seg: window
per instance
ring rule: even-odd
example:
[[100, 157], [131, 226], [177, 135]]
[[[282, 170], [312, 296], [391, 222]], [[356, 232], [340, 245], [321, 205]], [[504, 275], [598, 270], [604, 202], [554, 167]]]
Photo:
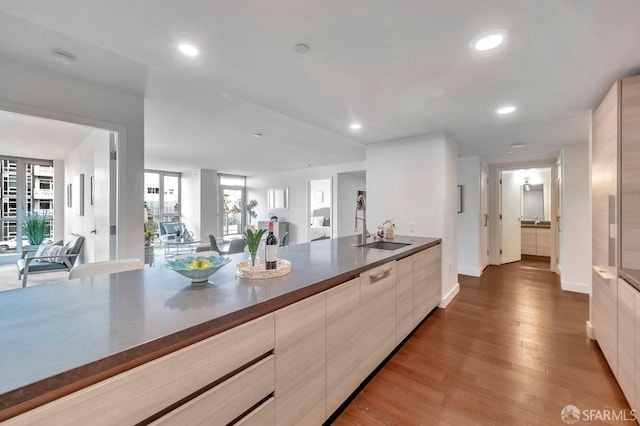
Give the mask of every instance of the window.
[[228, 240], [241, 238], [243, 230], [245, 226], [246, 208], [245, 198], [246, 194], [246, 179], [244, 176], [224, 175], [219, 175], [220, 193], [220, 204], [222, 207], [221, 224], [223, 239]]
[[144, 197], [145, 207], [147, 211], [147, 219], [146, 227], [147, 231], [158, 234], [158, 224], [161, 222], [177, 222], [181, 221], [180, 206], [180, 199], [181, 177], [180, 173], [146, 170], [144, 176]]
[[18, 238], [16, 251], [20, 252], [22, 247], [23, 234], [21, 225], [29, 212], [36, 212], [46, 214], [48, 226], [45, 239], [51, 238], [54, 231], [53, 227], [54, 187], [53, 174], [54, 168], [51, 161], [8, 157], [0, 157], [0, 179], [2, 183], [0, 197], [0, 241], [5, 241], [14, 238]]

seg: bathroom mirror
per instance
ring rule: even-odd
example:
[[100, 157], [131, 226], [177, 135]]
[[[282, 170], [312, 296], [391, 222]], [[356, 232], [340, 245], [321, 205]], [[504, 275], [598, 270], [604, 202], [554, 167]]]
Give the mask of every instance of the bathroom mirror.
[[267, 188], [267, 202], [269, 210], [285, 210], [289, 208], [289, 188]]
[[541, 184], [526, 184], [522, 186], [522, 214], [523, 220], [537, 220], [544, 221], [549, 220], [548, 207], [548, 201], [545, 196], [545, 185]]

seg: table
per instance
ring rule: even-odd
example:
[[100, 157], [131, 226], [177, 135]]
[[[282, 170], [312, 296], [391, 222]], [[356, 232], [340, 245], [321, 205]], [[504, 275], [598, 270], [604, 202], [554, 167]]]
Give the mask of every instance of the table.
[[171, 249], [175, 249], [173, 255], [177, 255], [181, 253], [190, 253], [195, 252], [196, 248], [202, 242], [199, 240], [187, 240], [179, 238], [175, 238], [177, 239], [166, 241], [164, 242], [165, 252], [165, 256], [170, 255]]

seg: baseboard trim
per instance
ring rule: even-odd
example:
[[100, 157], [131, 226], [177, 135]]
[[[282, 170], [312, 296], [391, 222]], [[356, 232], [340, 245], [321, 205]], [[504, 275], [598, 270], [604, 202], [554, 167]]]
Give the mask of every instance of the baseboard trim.
[[587, 294], [591, 294], [591, 288], [588, 284], [572, 282], [561, 280], [561, 287], [563, 291], [567, 291], [580, 293]]
[[457, 284], [450, 290], [448, 294], [443, 297], [442, 296], [441, 302], [439, 306], [440, 308], [444, 309], [447, 307], [460, 291], [460, 287], [459, 283], [455, 283]]
[[482, 274], [482, 270], [478, 269], [468, 268], [464, 268], [458, 267], [458, 274], [459, 274], [476, 277], [480, 277]]
[[591, 323], [591, 321], [587, 320], [586, 323], [586, 333], [590, 340], [596, 340], [595, 335], [593, 331], [593, 327]]

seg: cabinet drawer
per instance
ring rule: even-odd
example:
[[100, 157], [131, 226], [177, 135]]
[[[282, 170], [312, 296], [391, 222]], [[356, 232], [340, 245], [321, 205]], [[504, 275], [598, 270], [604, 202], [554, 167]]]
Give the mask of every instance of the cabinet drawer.
[[235, 375], [208, 391], [181, 406], [151, 424], [167, 426], [227, 424], [241, 415], [274, 391], [274, 371], [275, 367], [274, 356], [270, 355], [266, 358]]
[[89, 424], [96, 425], [135, 424], [157, 413], [266, 353], [274, 349], [274, 314], [269, 314], [162, 357], [37, 408], [7, 421], [7, 424]]
[[382, 362], [395, 346], [395, 329], [396, 325], [395, 314], [395, 299], [396, 269], [395, 262], [390, 262], [361, 274], [360, 288], [361, 300], [361, 380], [365, 378]]
[[526, 255], [536, 255], [536, 228], [531, 228], [521, 227], [521, 254]]
[[246, 416], [236, 423], [236, 425], [249, 426], [270, 426], [275, 425], [275, 399], [272, 397], [266, 401]]
[[638, 291], [620, 277], [618, 280], [618, 303], [617, 310], [618, 332], [618, 382], [627, 400], [631, 406], [635, 405], [636, 393], [636, 368], [635, 337], [636, 333], [635, 328], [635, 298]]

